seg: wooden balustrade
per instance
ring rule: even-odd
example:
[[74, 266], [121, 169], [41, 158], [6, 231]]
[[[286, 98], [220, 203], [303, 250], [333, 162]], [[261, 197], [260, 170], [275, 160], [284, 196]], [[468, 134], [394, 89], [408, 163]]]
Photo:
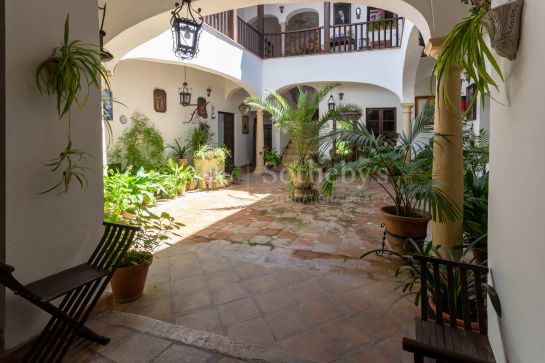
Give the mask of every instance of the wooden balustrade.
[[[267, 33], [263, 34], [239, 17], [237, 17], [237, 42], [249, 51], [263, 58], [275, 58], [291, 56], [320, 54], [325, 53], [340, 53], [378, 49], [397, 48], [401, 46], [404, 26], [404, 18], [396, 18], [379, 21], [337, 25], [330, 25], [329, 34], [325, 34], [324, 27], [278, 33]], [[234, 39], [234, 15], [232, 10], [222, 13], [216, 14], [205, 17], [206, 23], [215, 29]], [[324, 44], [325, 40], [330, 44]]]
[[231, 10], [220, 13], [209, 15], [204, 17], [204, 22], [216, 30], [234, 40], [234, 11]]
[[247, 23], [242, 19], [238, 16], [238, 26], [237, 30], [238, 36], [237, 42], [246, 49], [251, 52], [261, 57], [262, 57], [262, 50], [261, 43], [263, 40], [263, 36], [259, 32], [259, 31]]

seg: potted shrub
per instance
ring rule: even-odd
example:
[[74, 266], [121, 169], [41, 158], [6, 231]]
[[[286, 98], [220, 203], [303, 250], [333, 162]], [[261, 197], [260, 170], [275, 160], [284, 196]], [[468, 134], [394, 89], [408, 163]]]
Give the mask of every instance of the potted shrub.
[[[215, 147], [205, 144], [195, 151], [193, 156], [194, 158], [195, 169], [198, 176], [204, 176], [214, 172], [214, 178], [217, 173], [225, 173], [225, 163], [227, 158], [230, 154], [230, 152], [227, 148], [223, 146]], [[204, 187], [203, 182], [205, 181], [201, 182], [201, 187]]]
[[409, 135], [400, 134], [392, 141], [392, 137], [374, 136], [361, 121], [353, 130], [342, 130], [329, 135], [329, 139], [334, 138], [348, 142], [368, 154], [367, 158], [336, 165], [329, 171], [322, 182], [322, 192], [331, 196], [334, 183], [341, 177], [347, 174], [360, 176], [361, 180], [374, 179], [390, 198], [392, 205], [382, 208], [384, 220], [390, 246], [400, 252], [406, 251], [406, 238], [425, 239], [427, 232], [427, 224], [431, 218], [441, 223], [458, 220], [461, 216], [460, 209], [448, 199], [432, 180], [433, 151], [431, 146], [434, 115], [434, 104], [428, 104], [420, 115], [413, 122]]
[[265, 166], [269, 168], [274, 168], [278, 167], [281, 163], [282, 159], [280, 155], [277, 154], [275, 150], [266, 147], [259, 153], [264, 156], [262, 157], [264, 158]]
[[175, 145], [168, 145], [168, 148], [172, 149], [171, 157], [175, 159], [178, 164], [179, 165], [183, 167], [188, 166], [187, 153], [189, 146], [187, 145], [183, 145], [183, 146], [177, 141], [179, 140], [175, 140]]
[[[415, 305], [427, 303], [433, 313], [436, 313], [436, 296], [434, 276], [434, 272], [431, 264], [428, 264], [428, 272], [426, 275], [428, 279], [428, 301], [421, 301], [422, 294], [420, 290], [421, 286], [422, 266], [413, 256], [415, 255], [430, 256], [441, 256], [441, 249], [443, 249], [443, 255], [448, 256], [448, 261], [466, 262], [474, 246], [471, 245], [463, 251], [459, 260], [455, 260], [451, 251], [446, 247], [434, 247], [432, 242], [428, 242], [423, 246], [418, 245], [413, 239], [409, 240], [413, 248], [413, 254], [409, 255], [404, 255], [392, 250], [376, 250], [368, 251], [362, 258], [379, 255], [394, 261], [399, 266], [394, 274], [401, 281], [395, 289], [403, 291], [404, 296], [414, 296], [414, 301]], [[461, 279], [458, 273], [453, 274], [453, 288], [455, 295], [456, 321], [457, 327], [464, 328], [464, 323], [462, 317], [461, 294]], [[501, 304], [496, 290], [490, 285], [483, 281], [482, 283], [485, 289], [495, 311], [501, 318]], [[448, 272], [445, 266], [441, 266], [438, 284], [442, 296], [447, 296], [449, 291], [448, 280]], [[475, 290], [475, 281], [473, 273], [467, 275], [468, 292], [470, 301], [476, 301]], [[450, 316], [447, 301], [442, 301], [443, 321], [448, 324], [453, 317]], [[476, 309], [471, 306], [469, 306], [472, 317], [471, 326], [473, 330], [479, 331], [479, 325], [476, 314]]]
[[332, 83], [319, 90], [311, 97], [306, 89], [299, 86], [296, 106], [292, 108], [283, 96], [273, 91], [269, 91], [272, 99], [248, 98], [244, 101], [247, 105], [264, 110], [270, 114], [275, 125], [283, 132], [289, 136], [297, 154], [297, 159], [289, 168], [289, 175], [287, 183], [288, 192], [297, 201], [307, 201], [315, 199], [318, 194], [315, 186], [316, 165], [308, 160], [310, 155], [318, 150], [321, 129], [330, 121], [334, 119], [341, 120], [343, 114], [360, 110], [356, 105], [346, 105], [333, 110], [329, 110], [319, 118], [319, 111], [320, 105], [331, 91], [340, 84]]
[[233, 183], [237, 183], [240, 179], [241, 175], [241, 169], [238, 167], [234, 167], [231, 173], [232, 181]]
[[164, 211], [161, 215], [157, 215], [145, 208], [140, 208], [133, 211], [134, 218], [130, 220], [125, 220], [126, 223], [140, 226], [141, 230], [136, 237], [134, 242], [111, 279], [112, 294], [116, 303], [124, 304], [135, 300], [142, 296], [149, 268], [153, 261], [153, 255], [163, 244], [167, 244], [170, 237], [177, 234], [173, 232], [184, 225], [174, 221], [174, 218]]

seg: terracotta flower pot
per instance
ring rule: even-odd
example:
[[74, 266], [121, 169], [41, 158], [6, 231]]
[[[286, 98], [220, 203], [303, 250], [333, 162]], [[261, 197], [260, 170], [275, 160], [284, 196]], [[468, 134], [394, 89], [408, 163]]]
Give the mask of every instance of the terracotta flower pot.
[[185, 193], [186, 187], [187, 186], [181, 186], [178, 190], [178, 195], [181, 195]]
[[182, 167], [184, 167], [188, 165], [188, 161], [187, 158], [181, 158], [177, 159], [177, 164]]
[[[433, 312], [435, 315], [436, 311], [436, 304], [433, 298], [430, 296], [428, 299], [428, 304], [430, 308]], [[450, 324], [450, 316], [447, 312], [446, 314], [443, 310], [442, 314], [442, 318], [444, 324]], [[470, 323], [472, 331], [479, 331], [480, 326], [478, 322], [473, 321]], [[464, 321], [462, 320], [457, 318], [456, 323], [457, 327], [461, 328], [465, 328]]]
[[142, 296], [149, 269], [149, 264], [139, 264], [141, 265], [126, 267], [121, 267], [116, 270], [110, 282], [111, 284], [113, 297], [116, 303], [125, 304], [136, 300]]
[[395, 206], [386, 206], [381, 209], [383, 214], [387, 235], [387, 239], [390, 249], [402, 253], [407, 252], [409, 249], [406, 241], [408, 238], [419, 239], [425, 238], [427, 234], [427, 226], [430, 218], [423, 213], [418, 217], [403, 217], [397, 215]]
[[187, 187], [186, 185], [187, 190], [195, 190], [197, 186], [197, 183], [194, 181], [192, 180], [188, 182]]

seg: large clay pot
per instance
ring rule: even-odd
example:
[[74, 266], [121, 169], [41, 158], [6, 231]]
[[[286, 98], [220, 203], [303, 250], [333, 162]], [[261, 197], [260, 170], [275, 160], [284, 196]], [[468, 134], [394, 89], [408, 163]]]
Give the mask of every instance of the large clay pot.
[[[428, 300], [428, 304], [430, 308], [435, 315], [436, 312], [436, 304], [433, 298], [430, 296]], [[446, 314], [443, 310], [442, 314], [442, 318], [444, 324], [450, 324], [450, 316], [447, 312]], [[480, 330], [480, 326], [479, 322], [473, 321], [470, 324], [472, 330], [476, 332]], [[464, 321], [462, 320], [457, 318], [456, 323], [457, 327], [461, 328], [465, 328]]]
[[111, 284], [113, 297], [116, 303], [125, 304], [136, 300], [142, 296], [149, 269], [149, 264], [139, 264], [141, 265], [126, 267], [121, 267], [116, 269], [110, 282]]
[[387, 236], [387, 241], [391, 249], [397, 252], [404, 253], [410, 250], [407, 240], [408, 238], [419, 239], [424, 239], [427, 234], [427, 226], [430, 218], [423, 213], [418, 217], [403, 217], [397, 215], [395, 206], [386, 206], [381, 209], [383, 214]]
[[[194, 161], [195, 167], [196, 172], [198, 176], [204, 178], [208, 175], [210, 175], [214, 172], [219, 173], [225, 173], [225, 164], [220, 164], [216, 158], [210, 159], [197, 159], [197, 157]], [[206, 184], [204, 180], [200, 180], [199, 183], [199, 187], [202, 189], [206, 188]]]

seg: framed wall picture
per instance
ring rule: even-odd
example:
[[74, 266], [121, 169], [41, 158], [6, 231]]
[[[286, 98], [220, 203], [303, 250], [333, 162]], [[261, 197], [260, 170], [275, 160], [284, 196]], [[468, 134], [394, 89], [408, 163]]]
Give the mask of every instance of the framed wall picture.
[[166, 91], [161, 89], [155, 89], [153, 94], [154, 102], [154, 107], [155, 111], [161, 113], [165, 113], [167, 110], [167, 98]]
[[333, 7], [334, 25], [350, 24], [351, 22], [351, 8], [352, 4], [350, 3], [335, 3], [334, 2]]
[[249, 134], [249, 116], [247, 115], [242, 115], [242, 134]]
[[369, 22], [376, 21], [380, 21], [388, 19], [393, 19], [397, 17], [397, 15], [391, 12], [381, 9], [372, 7], [368, 7], [367, 17], [367, 21]]
[[432, 96], [417, 96], [419, 97], [415, 97], [415, 117], [418, 117], [423, 110], [427, 102], [434, 99], [436, 97]]
[[102, 93], [102, 101], [103, 119], [107, 121], [112, 121], [113, 119], [113, 101], [112, 92], [108, 90], [103, 90]]

